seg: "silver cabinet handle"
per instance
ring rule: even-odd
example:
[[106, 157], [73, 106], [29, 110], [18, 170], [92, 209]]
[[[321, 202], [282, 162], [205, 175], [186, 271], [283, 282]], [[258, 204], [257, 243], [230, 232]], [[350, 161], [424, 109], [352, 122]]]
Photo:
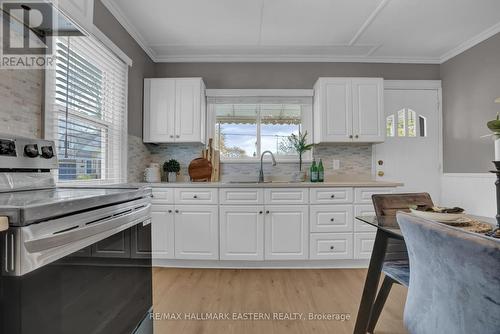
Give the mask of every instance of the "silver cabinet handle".
[[330, 220], [331, 222], [335, 222], [333, 221], [336, 219], [332, 218]]
[[172, 213], [172, 210], [168, 210], [168, 213]]
[[332, 199], [336, 198], [335, 197], [335, 195], [333, 194], [329, 197]]
[[199, 197], [197, 195], [193, 195], [193, 198], [196, 199]]
[[174, 136], [172, 135], [168, 136], [171, 138], [174, 138]]
[[266, 214], [269, 214], [271, 212], [268, 210], [266, 210]]
[[179, 213], [179, 210], [175, 210], [175, 213]]
[[334, 250], [334, 246], [330, 246], [330, 250]]
[[355, 138], [358, 139], [359, 137], [359, 135], [355, 135]]
[[349, 138], [352, 139], [353, 137], [353, 135], [349, 135]]
[[259, 214], [263, 214], [263, 211], [259, 211]]
[[178, 135], [176, 135], [176, 138], [180, 138], [180, 136]]

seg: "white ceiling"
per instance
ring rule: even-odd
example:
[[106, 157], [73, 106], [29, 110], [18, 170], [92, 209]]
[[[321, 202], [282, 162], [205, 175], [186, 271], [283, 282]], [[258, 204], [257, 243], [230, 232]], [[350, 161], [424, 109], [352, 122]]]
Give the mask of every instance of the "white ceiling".
[[155, 61], [179, 62], [192, 61], [336, 61], [384, 62], [441, 63], [493, 35], [500, 32], [500, 0], [140, 0], [101, 0], [105, 5], [151, 57]]

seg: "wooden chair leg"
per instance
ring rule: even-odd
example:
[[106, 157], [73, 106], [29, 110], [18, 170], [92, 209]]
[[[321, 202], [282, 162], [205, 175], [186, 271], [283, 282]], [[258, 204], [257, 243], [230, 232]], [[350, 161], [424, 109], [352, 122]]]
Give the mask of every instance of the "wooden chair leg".
[[385, 276], [381, 287], [378, 293], [371, 312], [369, 323], [367, 330], [368, 333], [373, 333], [374, 330], [386, 301], [392, 286], [396, 282], [388, 276]]

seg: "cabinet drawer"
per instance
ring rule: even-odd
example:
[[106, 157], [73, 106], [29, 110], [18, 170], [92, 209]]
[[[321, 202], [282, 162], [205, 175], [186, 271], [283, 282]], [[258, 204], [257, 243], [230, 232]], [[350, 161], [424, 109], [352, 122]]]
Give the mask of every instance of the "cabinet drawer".
[[[355, 205], [354, 208], [354, 217], [363, 216], [375, 216], [375, 212], [374, 208], [372, 204], [366, 204], [364, 205]], [[376, 228], [375, 227], [368, 224], [360, 221], [356, 219], [354, 219], [354, 231], [357, 232], [376, 232]]]
[[311, 204], [320, 204], [349, 203], [353, 202], [353, 188], [311, 188]]
[[353, 232], [353, 209], [352, 205], [334, 205], [330, 206], [324, 205], [312, 205], [310, 208], [310, 222], [311, 232]]
[[310, 259], [353, 259], [353, 233], [312, 233], [310, 236]]
[[230, 204], [241, 205], [250, 204], [256, 205], [263, 204], [263, 189], [241, 188], [229, 188], [225, 189], [220, 189], [219, 193], [220, 195], [220, 204]]
[[354, 199], [355, 197], [355, 203], [364, 204], [372, 204], [372, 195], [377, 194], [390, 194], [394, 192], [395, 188], [371, 187], [373, 188], [355, 188], [354, 192], [355, 194]]
[[218, 189], [196, 188], [186, 188], [182, 189], [178, 188], [179, 189], [175, 189], [175, 204], [218, 204]]
[[304, 188], [276, 188], [274, 189], [265, 189], [265, 204], [308, 204], [309, 200], [308, 189]]
[[174, 202], [174, 190], [172, 189], [157, 188], [153, 188], [152, 191], [152, 201], [151, 199], [152, 204], [173, 204]]
[[354, 233], [354, 259], [370, 259], [375, 239], [375, 233]]

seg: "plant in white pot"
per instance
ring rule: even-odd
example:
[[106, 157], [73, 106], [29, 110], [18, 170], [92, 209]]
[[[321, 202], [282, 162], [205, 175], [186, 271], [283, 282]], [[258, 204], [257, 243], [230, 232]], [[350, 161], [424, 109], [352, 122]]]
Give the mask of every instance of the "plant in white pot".
[[174, 159], [172, 159], [164, 163], [163, 168], [164, 172], [167, 174], [167, 181], [170, 182], [176, 182], [176, 177], [178, 174], [180, 170], [180, 165], [178, 161]]
[[300, 181], [304, 181], [306, 178], [306, 172], [302, 172], [303, 154], [313, 148], [314, 144], [307, 144], [307, 136], [308, 134], [306, 130], [303, 134], [299, 131], [298, 135], [292, 133], [288, 138], [288, 145], [292, 148], [298, 153], [299, 157], [299, 175]]

